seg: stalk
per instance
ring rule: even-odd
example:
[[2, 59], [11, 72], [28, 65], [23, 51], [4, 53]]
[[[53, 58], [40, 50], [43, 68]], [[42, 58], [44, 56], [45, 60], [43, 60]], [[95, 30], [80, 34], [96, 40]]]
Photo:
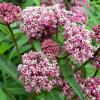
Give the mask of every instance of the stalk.
[[15, 40], [14, 34], [10, 26], [11, 25], [7, 25], [11, 34], [12, 38], [16, 48], [18, 55], [19, 59], [21, 59], [21, 55], [20, 52], [16, 39]]

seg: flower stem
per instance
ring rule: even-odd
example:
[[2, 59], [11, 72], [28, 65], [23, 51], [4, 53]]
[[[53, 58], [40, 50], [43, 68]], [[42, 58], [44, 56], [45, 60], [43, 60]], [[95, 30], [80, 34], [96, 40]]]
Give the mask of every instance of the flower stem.
[[93, 76], [94, 77], [97, 75], [98, 71], [98, 70], [97, 68]]
[[18, 45], [17, 46], [17, 42], [15, 38], [12, 30], [10, 26], [11, 25], [7, 25], [11, 34], [12, 38], [16, 48], [18, 55], [19, 59], [21, 59], [21, 56]]

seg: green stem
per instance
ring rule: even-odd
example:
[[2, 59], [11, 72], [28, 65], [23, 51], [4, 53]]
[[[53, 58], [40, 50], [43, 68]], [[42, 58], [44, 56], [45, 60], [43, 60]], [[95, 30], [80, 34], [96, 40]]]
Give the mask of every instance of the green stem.
[[66, 96], [64, 96], [64, 100], [66, 100]]
[[21, 59], [21, 56], [18, 45], [17, 46], [17, 42], [15, 38], [12, 30], [10, 26], [11, 25], [7, 25], [9, 29], [14, 43], [18, 54], [19, 59]]
[[97, 68], [93, 76], [94, 77], [97, 75], [98, 71], [98, 70]]

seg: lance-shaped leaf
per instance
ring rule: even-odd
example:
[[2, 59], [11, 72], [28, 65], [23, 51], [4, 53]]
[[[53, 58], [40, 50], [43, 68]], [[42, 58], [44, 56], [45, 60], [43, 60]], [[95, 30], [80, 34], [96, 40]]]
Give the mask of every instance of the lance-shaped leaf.
[[40, 0], [33, 0], [36, 5], [36, 6], [40, 6]]
[[34, 47], [36, 51], [40, 51], [41, 49], [41, 44], [39, 40], [33, 40], [33, 47]]
[[65, 80], [66, 81], [67, 81], [74, 91], [80, 98], [81, 100], [85, 100], [82, 92], [81, 89], [76, 81], [75, 76], [74, 78], [74, 74], [72, 70], [70, 65], [68, 65], [66, 60], [64, 59], [60, 59], [59, 62], [61, 72]]
[[0, 88], [0, 100], [7, 100], [7, 96], [6, 95], [3, 91], [1, 87]]
[[10, 76], [15, 80], [18, 81], [17, 78], [17, 74], [16, 67], [14, 66], [15, 65], [1, 57], [0, 58], [0, 70], [4, 72]]

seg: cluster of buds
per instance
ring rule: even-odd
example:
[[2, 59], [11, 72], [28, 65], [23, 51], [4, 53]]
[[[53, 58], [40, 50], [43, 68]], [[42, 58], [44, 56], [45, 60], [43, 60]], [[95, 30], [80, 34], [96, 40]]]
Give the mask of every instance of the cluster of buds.
[[50, 39], [48, 39], [44, 40], [44, 42], [42, 44], [42, 50], [44, 53], [45, 54], [49, 57], [53, 59], [53, 58], [57, 57], [57, 56], [59, 53], [59, 45], [57, 43]]
[[7, 24], [10, 24], [18, 20], [19, 13], [21, 12], [21, 8], [18, 6], [13, 5], [12, 3], [8, 3], [4, 2], [5, 3], [1, 3], [0, 6], [0, 21], [2, 21]]

